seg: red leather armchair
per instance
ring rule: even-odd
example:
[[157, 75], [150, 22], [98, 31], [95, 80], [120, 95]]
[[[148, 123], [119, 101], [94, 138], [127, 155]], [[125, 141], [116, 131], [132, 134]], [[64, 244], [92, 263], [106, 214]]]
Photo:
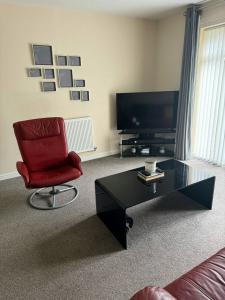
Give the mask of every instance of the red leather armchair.
[[[13, 124], [14, 130], [23, 161], [17, 162], [17, 169], [23, 178], [27, 188], [40, 188], [29, 197], [29, 202], [33, 207], [41, 209], [55, 209], [67, 205], [76, 199], [78, 192], [75, 187], [64, 183], [80, 177], [83, 173], [81, 167], [81, 158], [74, 152], [68, 152], [65, 130], [64, 119], [57, 117], [50, 118], [46, 118], [29, 120], [17, 122]], [[60, 204], [56, 198], [56, 195], [70, 190], [74, 193], [73, 197], [68, 202], [67, 200]], [[62, 189], [55, 188], [58, 186], [63, 186]]]

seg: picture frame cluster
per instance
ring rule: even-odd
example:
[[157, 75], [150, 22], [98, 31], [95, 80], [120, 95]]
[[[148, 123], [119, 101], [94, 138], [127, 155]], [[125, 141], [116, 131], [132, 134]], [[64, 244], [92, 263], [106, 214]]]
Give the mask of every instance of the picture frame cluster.
[[[86, 88], [86, 83], [85, 79], [79, 78], [74, 78], [74, 67], [81, 67], [81, 57], [76, 55], [57, 55], [53, 56], [53, 51], [51, 45], [38, 44], [31, 44], [31, 49], [33, 61], [33, 67], [27, 68], [27, 76], [34, 78], [40, 78], [44, 79], [40, 83], [42, 93], [43, 92], [54, 92], [59, 88], [77, 88], [69, 91], [70, 96], [70, 100], [83, 101], [89, 101], [89, 92]], [[54, 66], [54, 60], [56, 66]]]

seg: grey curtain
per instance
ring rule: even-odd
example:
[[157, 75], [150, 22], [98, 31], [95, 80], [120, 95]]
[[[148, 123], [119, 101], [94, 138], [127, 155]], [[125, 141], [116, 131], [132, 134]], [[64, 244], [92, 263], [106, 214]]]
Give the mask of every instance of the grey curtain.
[[181, 78], [179, 98], [178, 108], [176, 137], [175, 158], [182, 160], [186, 160], [190, 158], [191, 142], [191, 118], [194, 89], [195, 68], [196, 60], [199, 26], [199, 21], [200, 11], [198, 5], [192, 5], [188, 7], [185, 15], [186, 17], [184, 44]]

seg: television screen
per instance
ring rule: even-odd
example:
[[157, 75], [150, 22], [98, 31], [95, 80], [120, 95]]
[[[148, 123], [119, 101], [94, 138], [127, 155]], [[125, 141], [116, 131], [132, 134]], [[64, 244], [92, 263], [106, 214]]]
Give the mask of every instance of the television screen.
[[137, 129], [143, 129], [163, 131], [164, 130], [168, 131], [176, 128], [177, 111], [178, 99], [178, 91], [170, 91], [168, 92], [153, 92], [131, 93], [119, 93], [116, 95], [117, 107], [117, 128], [122, 130]]

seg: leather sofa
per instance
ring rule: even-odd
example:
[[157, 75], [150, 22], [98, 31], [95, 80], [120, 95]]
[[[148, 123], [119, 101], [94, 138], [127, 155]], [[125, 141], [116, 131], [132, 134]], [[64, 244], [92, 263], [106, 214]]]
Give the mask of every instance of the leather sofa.
[[174, 281], [166, 286], [165, 288], [161, 288], [152, 286], [147, 287], [136, 293], [130, 300], [207, 300], [225, 300], [225, 248], [224, 248], [202, 263]]

